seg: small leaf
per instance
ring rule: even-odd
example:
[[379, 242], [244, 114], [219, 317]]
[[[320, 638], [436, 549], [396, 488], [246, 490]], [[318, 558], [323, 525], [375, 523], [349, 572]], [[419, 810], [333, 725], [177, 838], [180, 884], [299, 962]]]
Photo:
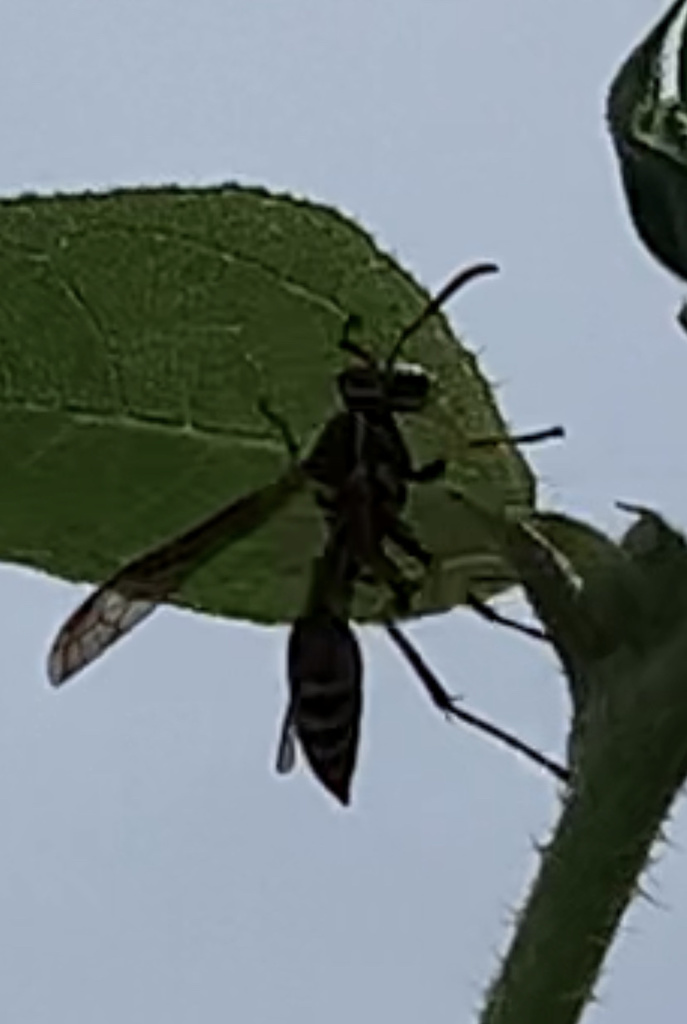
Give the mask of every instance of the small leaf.
[[[333, 377], [346, 361], [337, 344], [349, 313], [361, 316], [366, 341], [380, 355], [388, 352], [399, 331], [421, 311], [428, 295], [358, 227], [331, 209], [262, 191], [230, 187], [202, 190], [171, 188], [44, 198], [28, 196], [0, 202], [0, 267], [4, 290], [0, 307], [0, 474], [4, 498], [0, 529], [0, 557], [68, 579], [100, 582], [130, 560], [284, 472], [289, 462], [282, 440], [256, 409], [261, 394], [284, 416], [304, 447], [337, 406]], [[469, 449], [468, 438], [504, 434], [505, 427], [474, 357], [456, 340], [443, 316], [436, 316], [410, 340], [405, 355], [426, 365], [438, 378], [437, 402], [424, 414], [401, 421], [416, 460], [449, 456], [452, 480], [491, 488], [502, 504], [527, 509], [534, 503], [534, 479], [520, 454], [510, 446]], [[207, 612], [264, 622], [291, 621], [306, 594], [309, 568], [323, 541], [321, 516], [308, 493], [302, 493], [258, 531], [224, 550], [183, 583], [175, 602]], [[489, 567], [500, 590], [512, 579], [488, 531], [437, 484], [414, 488], [407, 516], [420, 537], [439, 559], [432, 589], [419, 597], [418, 613], [442, 610], [461, 602], [471, 575]], [[354, 617], [367, 619], [375, 610], [375, 594], [360, 592]]]
[[638, 517], [626, 532], [621, 541], [621, 546], [637, 564], [657, 567], [666, 563], [678, 565], [683, 573], [687, 568], [687, 547], [683, 534], [675, 530], [654, 510], [641, 505], [625, 502], [616, 502], [619, 508]]
[[632, 221], [641, 239], [656, 259], [687, 282], [687, 49], [685, 43], [687, 4], [684, 0], [677, 0], [633, 52], [616, 75], [610, 87], [607, 108], [609, 126], [619, 160], [622, 179]]
[[586, 522], [561, 513], [539, 511], [532, 516], [532, 521], [538, 531], [565, 556], [573, 571], [586, 586], [601, 573], [617, 566], [626, 559], [619, 546], [601, 531]]
[[[645, 507], [624, 502], [617, 502], [620, 508], [639, 517], [626, 532], [621, 541], [621, 548], [629, 559], [637, 577], [641, 582], [641, 593], [643, 604], [643, 615], [649, 627], [645, 630], [647, 643], [653, 643], [660, 632], [670, 631], [684, 616], [687, 609], [687, 545], [683, 534], [675, 530], [655, 511]], [[634, 588], [639, 592], [640, 583]]]

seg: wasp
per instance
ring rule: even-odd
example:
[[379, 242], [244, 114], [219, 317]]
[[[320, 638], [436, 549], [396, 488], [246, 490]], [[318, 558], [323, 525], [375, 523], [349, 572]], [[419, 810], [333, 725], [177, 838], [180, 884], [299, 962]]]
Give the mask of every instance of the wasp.
[[[363, 660], [350, 620], [354, 590], [359, 581], [388, 588], [396, 611], [407, 612], [415, 582], [405, 576], [384, 547], [389, 538], [426, 568], [432, 558], [399, 515], [406, 501], [408, 482], [435, 479], [445, 471], [441, 460], [413, 471], [408, 451], [394, 420], [384, 378], [356, 375], [353, 385], [345, 375], [341, 381], [347, 409], [330, 420], [304, 467], [319, 484], [315, 499], [323, 512], [327, 533], [323, 554], [314, 561], [305, 607], [292, 624], [288, 642], [287, 665], [290, 693], [277, 756], [277, 770], [284, 774], [294, 766], [296, 738], [317, 780], [344, 805], [349, 802], [351, 781], [356, 761], [362, 713]], [[415, 379], [411, 387], [398, 393], [421, 395]], [[378, 373], [372, 361], [366, 367]]]
[[[402, 436], [388, 411], [388, 400], [381, 390], [376, 391], [359, 389], [365, 400], [349, 395], [347, 411], [332, 419], [305, 465], [315, 477], [318, 456], [323, 459], [315, 478], [323, 485], [326, 471], [330, 471], [329, 488], [316, 492], [328, 530], [323, 554], [314, 562], [305, 608], [292, 624], [288, 645], [287, 662], [290, 695], [282, 727], [276, 769], [283, 774], [294, 767], [296, 738], [317, 780], [342, 803], [348, 805], [359, 740], [363, 698], [363, 659], [349, 619], [355, 587], [361, 582], [387, 588], [391, 593], [392, 617], [407, 612], [416, 582], [406, 577], [384, 549], [388, 539], [426, 568], [432, 559], [400, 515], [407, 496], [408, 481], [423, 482], [442, 476], [445, 466], [439, 459], [413, 471]], [[422, 661], [392, 621], [387, 623], [388, 634], [411, 664], [435, 705], [449, 717], [477, 722], [466, 715]], [[486, 617], [540, 638], [540, 631], [502, 617], [473, 596], [468, 603]], [[337, 476], [324, 456], [335, 452], [339, 459]], [[552, 430], [524, 436], [527, 441], [549, 437]], [[483, 727], [504, 742], [502, 730]], [[513, 739], [510, 745], [521, 750], [529, 748]]]
[[355, 357], [359, 364], [345, 367], [336, 377], [342, 408], [327, 421], [307, 458], [299, 458], [299, 446], [287, 425], [263, 398], [258, 408], [281, 435], [291, 460], [288, 467], [278, 479], [236, 500], [167, 542], [132, 560], [108, 579], [71, 614], [56, 635], [48, 656], [48, 676], [53, 686], [60, 686], [97, 658], [179, 590], [188, 578], [223, 549], [259, 528], [309, 482], [314, 488], [316, 500], [329, 519], [336, 519], [344, 484], [353, 481], [372, 488], [370, 498], [385, 494], [383, 515], [370, 516], [371, 500], [358, 508], [348, 536], [354, 549], [376, 579], [383, 577], [394, 590], [401, 605], [407, 604], [409, 586], [378, 544], [380, 529], [424, 565], [430, 558], [397, 514], [405, 503], [408, 482], [436, 479], [445, 471], [442, 459], [414, 470], [406, 444], [394, 418], [397, 412], [420, 412], [428, 401], [432, 381], [428, 372], [420, 367], [397, 362], [404, 342], [458, 290], [472, 278], [498, 270], [494, 263], [480, 263], [455, 275], [400, 334], [384, 364], [380, 364], [350, 337], [357, 318], [348, 318], [339, 347]]
[[[362, 658], [349, 622], [352, 594], [358, 581], [389, 589], [396, 613], [407, 613], [418, 579], [407, 577], [387, 551], [388, 541], [426, 570], [433, 558], [402, 517], [409, 486], [439, 480], [446, 470], [443, 458], [415, 468], [395, 415], [422, 412], [431, 396], [432, 378], [424, 368], [398, 362], [404, 342], [470, 279], [497, 271], [494, 263], [479, 263], [455, 275], [400, 334], [385, 361], [380, 362], [351, 338], [359, 321], [349, 317], [339, 345], [357, 361], [336, 375], [341, 407], [325, 424], [308, 456], [300, 459], [299, 446], [285, 421], [262, 399], [259, 408], [282, 435], [291, 463], [279, 479], [237, 500], [166, 543], [133, 560], [108, 579], [68, 618], [56, 636], [48, 657], [48, 676], [54, 687], [63, 684], [130, 631], [183, 586], [185, 580], [225, 547], [259, 528], [305, 486], [310, 485], [325, 522], [327, 537], [323, 554], [314, 565], [306, 608], [292, 624], [287, 657], [291, 696], [282, 731], [276, 766], [286, 772], [294, 762], [294, 733], [316, 774], [342, 802], [347, 802], [357, 748], [362, 702]], [[562, 433], [558, 428], [522, 438], [498, 438], [514, 443]], [[450, 712], [451, 698], [429, 693], [444, 711]]]

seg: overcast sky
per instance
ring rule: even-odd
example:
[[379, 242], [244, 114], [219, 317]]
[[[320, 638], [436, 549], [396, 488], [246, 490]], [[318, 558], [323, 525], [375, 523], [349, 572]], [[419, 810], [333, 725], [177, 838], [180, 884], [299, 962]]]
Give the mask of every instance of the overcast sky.
[[[612, 506], [618, 497], [653, 504], [683, 527], [687, 522], [687, 340], [674, 323], [681, 288], [649, 259], [631, 232], [603, 119], [606, 88], [619, 63], [664, 7], [654, 1], [448, 0], [2, 0], [0, 10], [0, 193], [237, 180], [317, 198], [355, 216], [430, 289], [461, 263], [489, 257], [503, 266], [499, 280], [466, 295], [451, 315], [495, 381], [509, 422], [523, 428], [563, 421], [569, 439], [537, 454], [544, 504], [583, 515], [617, 535], [625, 522]], [[479, 736], [444, 724], [381, 635], [364, 630], [368, 685], [362, 749], [351, 810], [337, 808], [305, 771], [281, 780], [271, 770], [284, 685], [284, 634], [165, 610], [64, 693], [50, 692], [43, 672], [46, 647], [60, 621], [88, 591], [14, 567], [0, 568], [0, 1015], [4, 1024], [211, 1024], [234, 1020], [247, 1024], [348, 1024], [352, 1021], [449, 1024], [471, 1020], [534, 871], [533, 842], [546, 838], [559, 808], [554, 783]], [[568, 708], [559, 671], [545, 651], [457, 612], [414, 628], [414, 635], [452, 690], [549, 752], [562, 753]], [[680, 803], [649, 888], [666, 909], [640, 906], [628, 917], [588, 1021], [629, 1024], [678, 1019], [687, 1001], [683, 956], [687, 943], [686, 818]]]

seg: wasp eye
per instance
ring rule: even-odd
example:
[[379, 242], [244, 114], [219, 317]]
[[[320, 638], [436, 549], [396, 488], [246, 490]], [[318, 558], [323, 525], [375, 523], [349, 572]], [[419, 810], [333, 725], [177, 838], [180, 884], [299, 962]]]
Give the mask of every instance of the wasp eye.
[[433, 379], [423, 367], [413, 364], [397, 364], [392, 374], [387, 393], [390, 404], [397, 411], [418, 411], [424, 407], [428, 398], [433, 383]]

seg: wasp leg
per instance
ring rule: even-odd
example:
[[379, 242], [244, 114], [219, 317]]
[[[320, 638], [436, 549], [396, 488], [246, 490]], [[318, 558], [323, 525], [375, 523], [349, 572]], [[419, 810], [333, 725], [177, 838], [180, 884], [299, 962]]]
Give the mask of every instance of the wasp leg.
[[535, 444], [565, 437], [565, 429], [559, 425], [553, 427], [521, 434], [509, 435], [510, 434], [488, 436], [480, 438], [473, 438], [468, 443], [470, 447], [496, 447], [500, 445], [508, 445], [513, 446]]
[[257, 402], [257, 406], [258, 410], [269, 423], [276, 428], [281, 437], [288, 452], [293, 459], [297, 461], [300, 450], [300, 446], [285, 418], [275, 411], [266, 398], [260, 397]]
[[422, 584], [418, 581], [407, 577], [390, 557], [379, 547], [367, 555], [366, 563], [374, 576], [376, 582], [385, 584], [393, 594], [395, 603], [395, 612], [400, 615], [407, 614], [410, 610], [412, 598]]
[[466, 605], [487, 621], [493, 624], [498, 624], [506, 627], [535, 639], [549, 642], [548, 634], [537, 627], [526, 625], [501, 614], [469, 591], [466, 595]]
[[411, 469], [407, 479], [411, 482], [422, 483], [426, 483], [434, 481], [444, 477], [446, 472], [446, 460], [441, 458], [437, 458], [416, 469]]
[[458, 703], [459, 698], [453, 697], [447, 692], [425, 660], [406, 635], [395, 623], [387, 622], [386, 627], [388, 635], [414, 670], [425, 688], [433, 703], [449, 717], [460, 720], [495, 739], [499, 742], [527, 757], [565, 783], [570, 783], [571, 774], [569, 769], [552, 760], [522, 740], [491, 722], [460, 707]]
[[418, 540], [409, 525], [399, 517], [394, 516], [389, 519], [385, 535], [410, 557], [414, 559], [427, 568], [433, 563], [434, 557]]
[[369, 366], [376, 367], [376, 361], [372, 355], [350, 337], [351, 333], [360, 329], [362, 322], [361, 318], [355, 314], [350, 314], [346, 319], [339, 344], [341, 349], [354, 355]]
[[429, 667], [406, 635], [397, 624], [388, 621], [385, 625], [387, 633], [413, 668], [431, 700], [433, 704], [449, 718], [456, 715], [456, 704], [460, 698], [452, 695], [448, 692], [435, 674]]

